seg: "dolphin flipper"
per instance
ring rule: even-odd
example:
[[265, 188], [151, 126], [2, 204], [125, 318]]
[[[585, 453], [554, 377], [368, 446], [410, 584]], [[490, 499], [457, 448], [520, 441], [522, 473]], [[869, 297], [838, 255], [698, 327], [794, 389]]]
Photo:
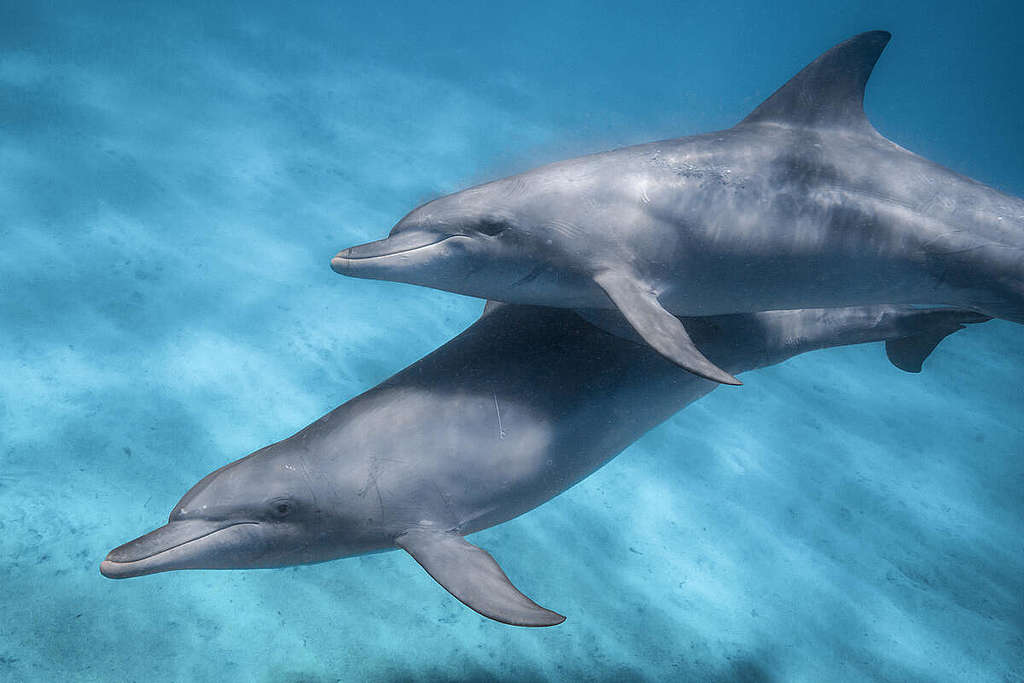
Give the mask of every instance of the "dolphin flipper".
[[681, 321], [661, 306], [655, 294], [641, 286], [636, 279], [628, 275], [611, 271], [605, 271], [594, 277], [595, 281], [641, 337], [660, 354], [690, 372], [706, 379], [729, 385], [742, 385], [740, 381], [712, 363], [696, 348]]
[[509, 625], [538, 627], [557, 625], [564, 621], [566, 617], [541, 607], [517, 590], [491, 555], [454, 533], [424, 530], [411, 530], [398, 537], [397, 544], [405, 550], [444, 588], [467, 606], [484, 616]]

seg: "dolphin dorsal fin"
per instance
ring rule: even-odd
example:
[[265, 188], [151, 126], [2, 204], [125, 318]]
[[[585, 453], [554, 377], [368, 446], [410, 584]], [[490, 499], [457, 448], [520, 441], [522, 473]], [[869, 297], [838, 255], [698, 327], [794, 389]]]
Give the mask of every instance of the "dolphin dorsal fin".
[[943, 309], [916, 309], [902, 315], [909, 334], [887, 339], [885, 343], [886, 354], [893, 365], [907, 373], [921, 373], [923, 362], [944, 338], [960, 330], [966, 329], [965, 324], [982, 323], [992, 319], [988, 316], [964, 309]]
[[869, 31], [855, 36], [835, 46], [817, 58], [786, 83], [752, 112], [739, 124], [773, 123], [812, 128], [848, 128], [874, 131], [863, 110], [864, 88], [878, 59], [892, 35], [885, 31]]
[[885, 340], [885, 350], [888, 358], [893, 365], [899, 369], [909, 373], [920, 373], [924, 361], [944, 338], [958, 331], [966, 328], [962, 324], [954, 327], [932, 332], [927, 332], [900, 338]]
[[499, 301], [491, 300], [487, 300], [486, 304], [480, 317], [482, 318], [487, 316], [492, 313], [508, 305]]

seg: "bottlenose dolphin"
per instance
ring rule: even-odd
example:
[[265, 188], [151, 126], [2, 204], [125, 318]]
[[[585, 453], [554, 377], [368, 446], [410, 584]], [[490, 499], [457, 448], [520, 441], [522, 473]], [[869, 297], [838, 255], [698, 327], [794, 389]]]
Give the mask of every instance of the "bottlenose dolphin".
[[[606, 332], [566, 309], [490, 304], [480, 320], [441, 348], [293, 435], [211, 473], [183, 496], [165, 525], [110, 552], [99, 568], [106, 577], [123, 578], [181, 569], [265, 568], [310, 563], [398, 548], [406, 550], [442, 587], [480, 614], [515, 626], [558, 625], [565, 617], [541, 607], [517, 590], [489, 553], [467, 542], [462, 536], [505, 522], [538, 506], [583, 479], [653, 427], [718, 385], [682, 371], [643, 345], [617, 335]], [[760, 313], [685, 320], [689, 330], [715, 361], [735, 373], [769, 365], [812, 349], [886, 339], [891, 360], [912, 372], [943, 337], [985, 317], [958, 310], [924, 310], [884, 306]]]
[[870, 125], [862, 106], [865, 83], [891, 34], [876, 30], [856, 36], [825, 52], [730, 130], [635, 146], [555, 163], [430, 201], [405, 216], [386, 239], [343, 250], [332, 259], [332, 269], [345, 275], [406, 282], [494, 300], [582, 309], [617, 308], [652, 348], [691, 372], [726, 384], [740, 382], [709, 362], [675, 315], [695, 316], [770, 310], [890, 303], [952, 305], [1024, 323], [1024, 202], [948, 170], [887, 140]]

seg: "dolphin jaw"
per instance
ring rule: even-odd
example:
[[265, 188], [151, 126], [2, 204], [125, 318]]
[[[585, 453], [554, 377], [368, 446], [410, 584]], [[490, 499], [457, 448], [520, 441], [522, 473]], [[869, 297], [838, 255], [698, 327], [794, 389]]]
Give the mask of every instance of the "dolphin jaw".
[[413, 252], [432, 247], [455, 238], [469, 239], [466, 235], [443, 233], [418, 233], [405, 233], [345, 249], [332, 258], [332, 268], [336, 269], [335, 264], [345, 265], [349, 262], [368, 262]]
[[210, 561], [209, 556], [204, 560], [204, 549], [208, 549], [213, 538], [245, 526], [260, 526], [256, 521], [239, 521], [241, 522], [209, 523], [187, 529], [193, 533], [182, 534], [181, 522], [172, 522], [149, 533], [112, 550], [100, 564], [100, 571], [103, 576], [113, 579], [129, 578], [178, 569], [195, 568], [229, 568], [221, 563]]

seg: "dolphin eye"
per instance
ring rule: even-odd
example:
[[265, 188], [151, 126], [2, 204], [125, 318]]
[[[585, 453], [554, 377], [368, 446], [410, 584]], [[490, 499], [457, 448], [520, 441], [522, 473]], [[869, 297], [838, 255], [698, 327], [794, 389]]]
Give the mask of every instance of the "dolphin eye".
[[483, 234], [491, 236], [495, 236], [506, 230], [508, 226], [504, 223], [493, 220], [484, 220], [475, 227], [477, 231]]
[[293, 511], [293, 505], [289, 500], [283, 499], [279, 499], [271, 502], [271, 514], [277, 518], [282, 519], [288, 516]]

